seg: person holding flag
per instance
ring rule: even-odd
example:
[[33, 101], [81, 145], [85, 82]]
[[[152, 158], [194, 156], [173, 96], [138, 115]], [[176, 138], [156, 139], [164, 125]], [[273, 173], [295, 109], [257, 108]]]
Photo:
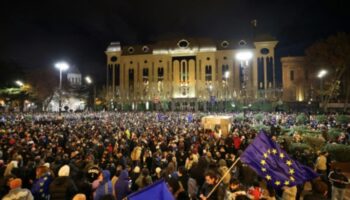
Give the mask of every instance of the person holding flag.
[[307, 167], [292, 159], [285, 151], [280, 148], [278, 144], [270, 139], [264, 132], [260, 132], [251, 144], [245, 150], [240, 157], [240, 160], [244, 163], [250, 166], [258, 175], [266, 180], [267, 184], [277, 189], [281, 189], [284, 187], [291, 187], [302, 184], [307, 181], [313, 180], [320, 175], [314, 172], [311, 168]]
[[[241, 155], [231, 166], [228, 171], [230, 171], [237, 163], [237, 161], [241, 160], [241, 162], [247, 165], [255, 171], [258, 175], [266, 180], [267, 185], [274, 188], [278, 190], [285, 190], [285, 197], [289, 196], [293, 196], [292, 193], [294, 193], [294, 186], [300, 185], [306, 182], [306, 181], [310, 181], [318, 177], [319, 175], [309, 167], [305, 166], [294, 160], [275, 142], [270, 139], [262, 130], [256, 137], [253, 141], [245, 150]], [[210, 192], [205, 197], [207, 200], [212, 195], [227, 174], [225, 174], [216, 184]]]

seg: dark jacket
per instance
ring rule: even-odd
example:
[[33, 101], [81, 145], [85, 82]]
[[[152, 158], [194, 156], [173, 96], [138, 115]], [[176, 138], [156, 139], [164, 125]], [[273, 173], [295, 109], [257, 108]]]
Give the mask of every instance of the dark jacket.
[[50, 192], [51, 200], [71, 200], [77, 192], [77, 188], [75, 184], [71, 178], [67, 176], [61, 176], [63, 177], [58, 177], [54, 179], [49, 188], [50, 188]]
[[129, 182], [129, 177], [128, 172], [127, 170], [123, 170], [118, 178], [118, 179], [115, 185], [115, 191], [117, 199], [117, 200], [121, 200], [125, 197], [130, 193]]

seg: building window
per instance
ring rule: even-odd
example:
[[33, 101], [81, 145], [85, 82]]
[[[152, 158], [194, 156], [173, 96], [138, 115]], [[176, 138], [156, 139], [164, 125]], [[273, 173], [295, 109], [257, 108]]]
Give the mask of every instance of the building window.
[[163, 67], [159, 67], [158, 70], [158, 81], [162, 81], [164, 78], [164, 68]]
[[205, 80], [208, 81], [212, 81], [212, 66], [210, 65], [206, 65], [205, 68]]
[[221, 47], [226, 48], [229, 46], [229, 42], [227, 41], [222, 41], [221, 46]]
[[229, 67], [226, 63], [226, 65], [222, 65], [222, 80], [226, 80], [225, 74], [227, 73], [225, 72], [229, 72]]
[[186, 61], [182, 61], [181, 64], [180, 80], [184, 82], [186, 81], [187, 82], [189, 78], [189, 72], [188, 74], [189, 70], [188, 72], [189, 69], [187, 65], [187, 62]]
[[293, 81], [294, 81], [294, 71], [292, 69], [290, 72], [290, 80]]
[[133, 47], [130, 47], [129, 46], [128, 51], [130, 54], [134, 53], [134, 48]]
[[178, 47], [183, 48], [187, 48], [189, 46], [189, 42], [187, 40], [183, 39], [181, 40], [177, 43]]
[[129, 81], [129, 86], [130, 92], [133, 92], [134, 86], [134, 69], [129, 69], [129, 77], [128, 75]]
[[143, 81], [148, 81], [149, 77], [149, 69], [147, 68], [143, 68]]

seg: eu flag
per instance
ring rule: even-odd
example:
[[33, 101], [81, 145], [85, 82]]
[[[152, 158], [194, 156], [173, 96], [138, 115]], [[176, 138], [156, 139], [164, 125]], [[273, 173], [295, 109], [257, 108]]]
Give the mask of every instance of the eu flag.
[[144, 188], [139, 191], [136, 192], [129, 195], [128, 198], [130, 200], [148, 200], [146, 199], [153, 200], [174, 200], [174, 198], [168, 189], [166, 184], [164, 180], [162, 180], [155, 182], [155, 183]]
[[277, 143], [273, 141], [265, 135], [262, 131], [247, 148], [240, 157], [241, 161], [246, 164], [250, 166], [258, 175], [265, 179], [270, 186], [277, 188], [281, 188], [285, 186], [292, 186], [301, 184], [309, 180], [315, 179], [318, 175], [311, 169], [290, 158], [290, 156], [283, 150], [279, 147]]

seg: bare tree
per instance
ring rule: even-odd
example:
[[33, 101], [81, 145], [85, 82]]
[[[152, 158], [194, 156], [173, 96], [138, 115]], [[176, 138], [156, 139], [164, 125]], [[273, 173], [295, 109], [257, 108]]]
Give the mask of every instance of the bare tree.
[[326, 111], [329, 103], [332, 98], [337, 98], [339, 94], [345, 92], [346, 100], [344, 107], [348, 104], [350, 88], [349, 80], [350, 50], [350, 34], [344, 33], [338, 33], [338, 34], [331, 36], [324, 40], [315, 43], [306, 50], [306, 59], [310, 68], [315, 74], [321, 69], [326, 69], [330, 72], [327, 76], [324, 91], [320, 91], [326, 96], [322, 104], [325, 111]]

